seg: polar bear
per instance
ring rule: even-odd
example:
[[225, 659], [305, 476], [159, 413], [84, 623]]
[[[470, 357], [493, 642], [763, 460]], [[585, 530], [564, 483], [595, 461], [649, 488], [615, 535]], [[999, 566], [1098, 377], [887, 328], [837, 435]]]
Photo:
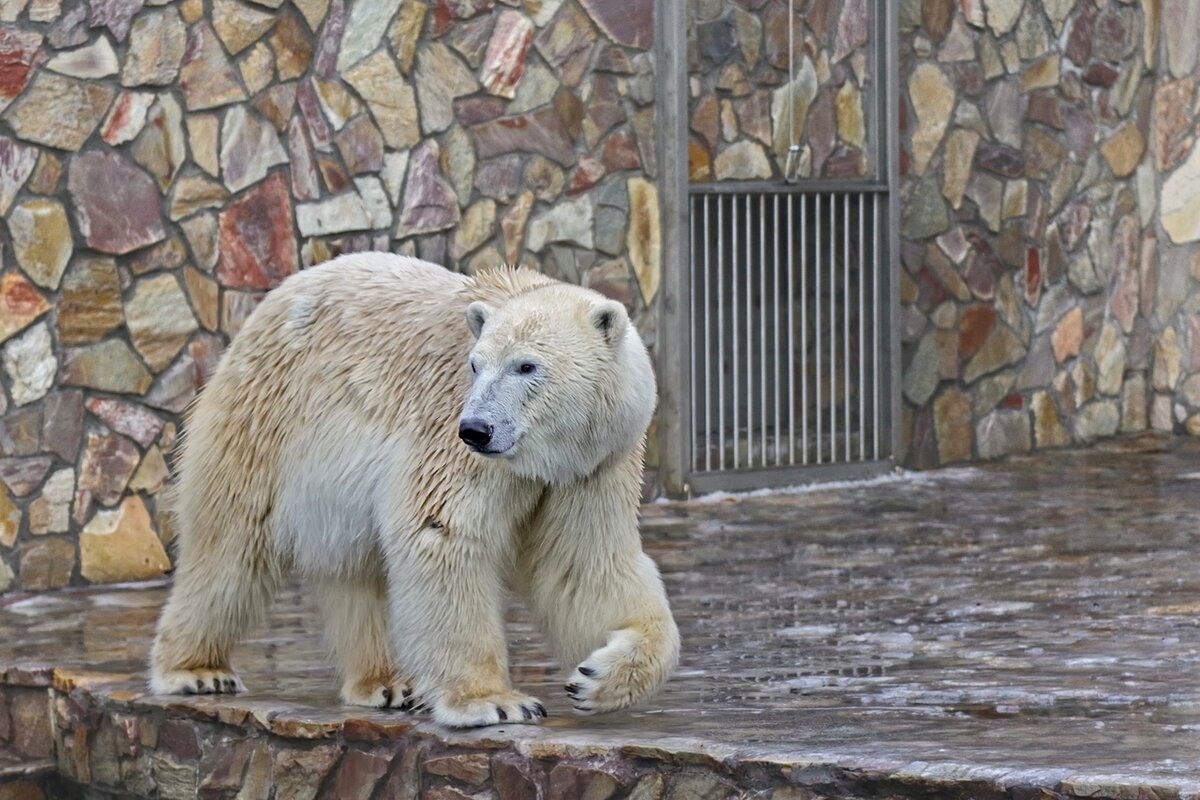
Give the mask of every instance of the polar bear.
[[637, 522], [645, 434], [655, 403], [655, 379], [646, 349], [620, 303], [524, 269], [503, 268], [467, 277], [419, 260], [382, 253], [349, 254], [287, 278], [251, 315], [191, 411], [181, 456], [177, 506], [179, 553], [173, 588], [160, 620], [151, 656], [150, 689], [156, 693], [224, 693], [244, 689], [229, 663], [230, 650], [262, 612], [284, 574], [314, 579], [347, 703], [375, 707], [426, 708], [437, 722], [458, 728], [538, 720], [547, 714], [542, 702], [512, 688], [502, 618], [509, 589], [521, 594], [562, 665], [577, 665], [565, 686], [573, 707], [584, 714], [628, 707], [662, 685], [678, 661], [679, 637], [657, 568], [642, 551]]

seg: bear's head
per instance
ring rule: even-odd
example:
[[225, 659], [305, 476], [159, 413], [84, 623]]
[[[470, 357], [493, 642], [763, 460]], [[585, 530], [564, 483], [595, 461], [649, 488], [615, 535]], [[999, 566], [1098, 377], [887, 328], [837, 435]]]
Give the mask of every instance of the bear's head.
[[647, 350], [622, 305], [590, 290], [558, 283], [531, 290], [494, 306], [476, 300], [467, 309], [467, 322], [476, 339], [467, 361], [471, 384], [460, 420], [459, 437], [477, 453], [504, 461], [519, 475], [559, 485], [592, 474], [605, 460], [626, 454], [641, 442], [655, 407], [655, 379]]

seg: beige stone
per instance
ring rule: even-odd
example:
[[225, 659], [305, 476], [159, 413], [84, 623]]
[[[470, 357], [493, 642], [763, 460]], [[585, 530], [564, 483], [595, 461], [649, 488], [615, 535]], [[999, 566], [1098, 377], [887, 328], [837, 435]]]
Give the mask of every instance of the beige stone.
[[47, 289], [57, 289], [73, 250], [73, 240], [65, 209], [59, 201], [48, 199], [33, 199], [17, 205], [10, 213], [8, 222], [14, 253], [19, 263], [31, 280]]
[[15, 542], [18, 534], [22, 515], [20, 508], [14, 502], [5, 486], [0, 485], [0, 546], [11, 548]]
[[317, 97], [326, 117], [335, 130], [341, 130], [345, 125], [347, 121], [362, 111], [362, 104], [348, 91], [344, 87], [341, 81], [314, 79], [313, 83], [316, 90]]
[[655, 184], [642, 177], [630, 177], [627, 182], [630, 205], [630, 220], [627, 235], [628, 254], [644, 301], [647, 305], [652, 304], [659, 288], [661, 276], [661, 238], [657, 189]]
[[1096, 346], [1095, 354], [1098, 370], [1097, 388], [1102, 395], [1117, 395], [1120, 391], [1123, 382], [1126, 359], [1126, 349], [1121, 337], [1119, 327], [1111, 321], [1105, 323]]
[[310, 29], [315, 33], [318, 29], [326, 16], [330, 4], [330, 0], [293, 0], [293, 3], [300, 11]]
[[949, 80], [939, 67], [930, 63], [923, 63], [917, 66], [909, 80], [908, 86], [916, 120], [912, 136], [912, 170], [917, 175], [923, 175], [946, 130], [955, 102], [955, 93]]
[[1002, 205], [1002, 218], [1007, 219], [1024, 216], [1027, 210], [1028, 194], [1028, 181], [1022, 180], [1009, 180], [1005, 187]]
[[157, 372], [167, 367], [198, 326], [175, 275], [166, 274], [143, 279], [138, 282], [125, 305], [125, 318], [132, 342], [151, 369]]
[[251, 95], [255, 95], [270, 85], [275, 78], [275, 70], [274, 55], [266, 43], [258, 42], [238, 60], [238, 68], [247, 89]]
[[1145, 150], [1145, 142], [1135, 122], [1129, 121], [1124, 124], [1107, 140], [1101, 146], [1101, 152], [1116, 177], [1125, 177], [1133, 173]]
[[956, 388], [949, 388], [934, 401], [934, 421], [938, 452], [939, 464], [970, 460], [972, 446], [971, 401], [965, 393]]
[[173, 191], [169, 213], [171, 220], [179, 220], [190, 216], [199, 210], [213, 208], [219, 209], [225, 205], [229, 197], [229, 193], [222, 184], [198, 174], [191, 174], [180, 178]]
[[836, 95], [836, 103], [837, 123], [839, 136], [843, 142], [854, 147], [863, 148], [865, 141], [865, 127], [861, 92], [852, 83], [846, 82]]
[[200, 323], [207, 330], [216, 332], [219, 322], [219, 288], [216, 282], [196, 269], [188, 267], [183, 270], [184, 281], [191, 303]]
[[1134, 373], [1125, 382], [1122, 390], [1121, 413], [1121, 432], [1137, 432], [1146, 430], [1149, 424], [1148, 411], [1147, 382], [1143, 373]]
[[1193, 147], [1192, 152], [1182, 165], [1163, 180], [1159, 207], [1160, 221], [1171, 240], [1177, 244], [1200, 241], [1200, 147]]
[[960, 208], [970, 178], [975, 151], [981, 138], [979, 134], [971, 130], [957, 128], [948, 136], [944, 152], [944, 172], [943, 194], [955, 209]]
[[213, 114], [194, 114], [188, 116], [186, 120], [189, 144], [191, 149], [193, 159], [198, 166], [214, 178], [219, 176], [218, 144], [219, 134], [219, 118]]
[[450, 258], [457, 260], [474, 251], [491, 237], [495, 229], [496, 207], [494, 200], [486, 198], [471, 205], [464, 213], [461, 221], [451, 237], [447, 251]]
[[1061, 422], [1057, 407], [1051, 394], [1045, 391], [1034, 392], [1031, 402], [1034, 420], [1035, 445], [1039, 448], [1046, 448], [1063, 446], [1070, 443], [1070, 435]]
[[504, 247], [504, 258], [507, 263], [514, 264], [519, 263], [522, 252], [522, 245], [527, 221], [534, 203], [534, 195], [532, 191], [526, 190], [512, 203], [504, 214], [500, 224]]
[[115, 95], [114, 90], [96, 81], [82, 81], [40, 71], [16, 102], [3, 114], [19, 138], [64, 150], [78, 151], [103, 118]]
[[84, 528], [80, 536], [81, 575], [93, 584], [148, 579], [162, 576], [172, 565], [153, 527], [144, 503], [140, 497], [132, 496], [125, 499], [116, 510], [100, 510]]
[[1056, 54], [1050, 54], [1032, 63], [1024, 72], [1021, 79], [1022, 91], [1027, 93], [1040, 88], [1053, 87], [1058, 85], [1060, 76], [1060, 56]]
[[217, 34], [231, 55], [236, 55], [259, 40], [270, 28], [276, 19], [274, 15], [245, 5], [237, 0], [213, 0], [212, 13], [213, 24]]
[[75, 487], [75, 474], [73, 469], [65, 468], [54, 472], [45, 482], [39, 496], [30, 504], [29, 513], [30, 532], [35, 535], [68, 532], [70, 527], [70, 509]]
[[1152, 377], [1153, 385], [1156, 390], [1169, 392], [1173, 391], [1179, 379], [1182, 368], [1182, 352], [1174, 327], [1167, 327], [1155, 342]]
[[1082, 325], [1083, 317], [1081, 308], [1077, 307], [1069, 312], [1060, 320], [1053, 333], [1051, 340], [1056, 362], [1061, 364], [1069, 358], [1079, 353], [1082, 339]]
[[166, 481], [170, 477], [169, 470], [161, 451], [157, 445], [151, 445], [127, 486], [133, 491], [143, 491], [149, 494], [156, 494], [161, 490]]
[[416, 97], [411, 86], [405, 80], [390, 57], [385, 52], [377, 52], [358, 64], [344, 75], [345, 79], [367, 103], [388, 147], [399, 150], [411, 147], [420, 140], [420, 129], [418, 124]]

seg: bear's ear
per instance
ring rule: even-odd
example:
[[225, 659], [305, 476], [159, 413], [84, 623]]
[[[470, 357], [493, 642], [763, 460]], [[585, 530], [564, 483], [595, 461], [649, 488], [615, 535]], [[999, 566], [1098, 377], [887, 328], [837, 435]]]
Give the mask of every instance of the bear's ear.
[[467, 319], [468, 325], [474, 337], [478, 338], [486, 321], [492, 313], [491, 307], [480, 301], [475, 301], [468, 306], [467, 313]]
[[594, 307], [589, 314], [590, 321], [600, 333], [608, 344], [613, 344], [621, 340], [629, 323], [628, 316], [624, 307], [621, 303], [613, 300], [605, 300]]

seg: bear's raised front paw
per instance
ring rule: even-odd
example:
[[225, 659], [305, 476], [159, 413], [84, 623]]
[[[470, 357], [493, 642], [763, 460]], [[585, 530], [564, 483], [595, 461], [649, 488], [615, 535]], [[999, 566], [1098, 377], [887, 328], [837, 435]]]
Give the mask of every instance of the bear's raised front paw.
[[232, 694], [245, 691], [245, 686], [231, 669], [209, 669], [201, 668], [189, 670], [175, 670], [153, 676], [150, 683], [151, 691], [156, 694]]
[[393, 708], [405, 711], [411, 711], [413, 706], [413, 693], [407, 682], [396, 680], [367, 679], [351, 682], [346, 682], [341, 689], [341, 698], [344, 704], [374, 708]]
[[537, 698], [514, 692], [507, 692], [482, 697], [456, 700], [444, 699], [433, 704], [432, 715], [435, 721], [448, 727], [465, 728], [514, 723], [537, 724], [548, 715], [545, 707]]
[[643, 650], [641, 637], [628, 631], [618, 631], [611, 636], [607, 645], [595, 651], [572, 673], [565, 686], [565, 690], [576, 712], [586, 714], [610, 712], [628, 707], [652, 692], [663, 682], [666, 670], [662, 660], [651, 657]]

